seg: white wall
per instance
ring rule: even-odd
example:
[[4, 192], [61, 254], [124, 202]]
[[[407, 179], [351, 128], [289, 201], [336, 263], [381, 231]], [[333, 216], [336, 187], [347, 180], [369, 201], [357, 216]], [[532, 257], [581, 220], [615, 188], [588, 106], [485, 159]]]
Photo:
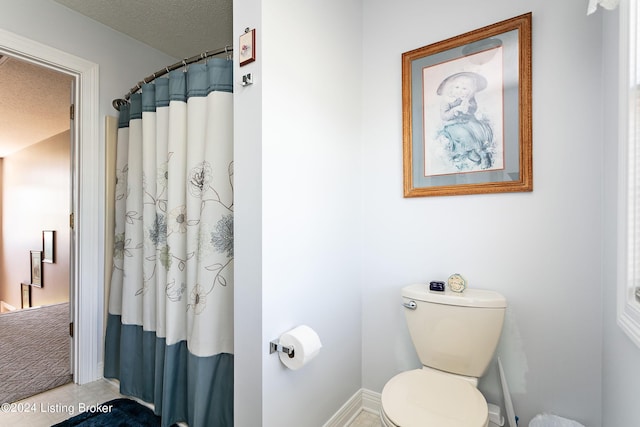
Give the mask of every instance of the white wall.
[[[515, 2], [508, 0], [435, 2], [370, 0], [364, 3], [364, 139], [364, 252], [362, 288], [363, 308], [363, 387], [379, 392], [387, 380], [400, 371], [420, 366], [406, 330], [399, 294], [405, 284], [446, 278], [455, 271], [466, 275], [472, 287], [494, 289], [506, 295], [509, 309], [499, 352], [510, 383], [516, 412], [525, 427], [534, 414], [546, 411], [572, 418], [592, 427], [601, 425], [601, 379], [602, 327], [601, 288], [602, 154], [600, 106], [602, 83], [599, 16], [586, 17], [586, 0], [526, 0]], [[403, 199], [402, 191], [401, 53], [528, 12], [533, 11], [533, 147], [534, 191], [530, 193]], [[480, 385], [490, 401], [501, 403], [494, 367]]]
[[[246, 231], [237, 230], [236, 269], [236, 326], [236, 426], [289, 425], [301, 417], [311, 425], [322, 425], [361, 385], [377, 392], [394, 373], [417, 366], [399, 305], [399, 289], [409, 283], [445, 277], [456, 270], [467, 275], [473, 286], [496, 289], [508, 297], [510, 309], [500, 350], [522, 426], [537, 412], [548, 411], [574, 418], [590, 426], [600, 426], [602, 337], [601, 282], [602, 163], [600, 17], [585, 17], [586, 0], [416, 2], [407, 0], [334, 1], [301, 5], [283, 1], [235, 0], [234, 35], [248, 27], [258, 27], [258, 62], [238, 70], [255, 72], [255, 86], [236, 90], [236, 169], [236, 224], [242, 223]], [[533, 14], [533, 57], [534, 193], [402, 199], [400, 53], [532, 10]], [[100, 115], [113, 114], [110, 103], [140, 78], [171, 62], [170, 58], [48, 0], [4, 0], [0, 27], [100, 64]], [[606, 371], [614, 377], [605, 383], [605, 414], [621, 409], [632, 415], [637, 387], [622, 385], [638, 354], [613, 325], [612, 300], [605, 296], [606, 340], [614, 349], [605, 351]], [[318, 358], [300, 371], [287, 371], [268, 350], [268, 341], [301, 322], [317, 329], [325, 345]], [[481, 385], [488, 396], [497, 396], [494, 370]], [[632, 425], [623, 414], [614, 415], [623, 421], [606, 425]], [[623, 366], [613, 367], [619, 356]]]
[[238, 67], [238, 37], [234, 37], [234, 49], [235, 63], [234, 76], [236, 83], [242, 74], [251, 73], [256, 82], [253, 86], [241, 87], [238, 83], [234, 88], [234, 370], [234, 424], [238, 427], [262, 426], [263, 390], [263, 360], [268, 344], [262, 340], [263, 297], [262, 286], [262, 255], [263, 251], [262, 222], [262, 104], [262, 49], [261, 0], [236, 0], [234, 4], [234, 35], [243, 34], [246, 27], [255, 29], [257, 33], [256, 41], [257, 61], [241, 68]]
[[[235, 30], [257, 27], [258, 57], [256, 63], [240, 68], [238, 73], [253, 72], [256, 83], [252, 87], [236, 89], [235, 101], [243, 116], [236, 116], [236, 173], [236, 214], [237, 226], [235, 259], [236, 277], [236, 397], [245, 403], [236, 403], [235, 423], [239, 426], [323, 425], [361, 385], [360, 243], [361, 239], [361, 97], [361, 1], [334, 0], [322, 3], [277, 1], [263, 2], [235, 2]], [[297, 372], [286, 369], [275, 354], [268, 354], [268, 341], [301, 324], [308, 324], [320, 335], [323, 346], [319, 356]], [[259, 347], [261, 367], [256, 366], [255, 358], [242, 350], [256, 348], [246, 337], [255, 337], [255, 328], [261, 328]], [[241, 230], [246, 221], [260, 235], [252, 236]], [[261, 21], [251, 19], [256, 12], [248, 6], [261, 7]], [[245, 391], [252, 395], [255, 405], [249, 407]], [[261, 112], [248, 103], [261, 101]], [[263, 128], [257, 135], [251, 135], [254, 126]], [[261, 387], [261, 396], [250, 388]], [[247, 293], [249, 288], [257, 292], [253, 297]], [[254, 412], [261, 407], [261, 418]]]
[[[362, 21], [357, 3], [315, 6], [235, 1], [235, 30], [258, 26], [258, 63], [239, 72], [254, 71], [257, 83], [236, 93], [236, 101], [261, 102], [259, 110], [254, 105], [243, 123], [260, 123], [263, 131], [239, 130], [254, 140], [237, 139], [236, 170], [254, 171], [243, 178], [247, 199], [237, 184], [237, 224], [243, 214], [260, 236], [237, 235], [236, 271], [258, 282], [244, 283], [236, 276], [236, 289], [253, 300], [236, 301], [236, 318], [249, 319], [249, 325], [235, 327], [245, 343], [261, 329], [261, 343], [259, 364], [255, 354], [241, 356], [240, 345], [236, 353], [236, 395], [246, 401], [235, 410], [239, 426], [288, 424], [303, 416], [308, 425], [321, 425], [360, 385], [378, 392], [395, 373], [420, 366], [407, 333], [399, 298], [402, 285], [446, 277], [453, 272], [463, 272], [475, 287], [495, 289], [505, 294], [510, 304], [499, 352], [507, 373], [517, 414], [524, 426], [537, 413], [547, 411], [575, 419], [589, 426], [601, 426], [602, 320], [601, 291], [602, 215], [601, 16], [586, 17], [584, 0], [523, 2], [461, 0], [453, 3], [362, 1]], [[534, 193], [407, 199], [402, 198], [401, 53], [527, 12], [533, 11], [533, 85]], [[317, 329], [326, 344], [318, 360], [298, 372], [286, 371], [267, 350], [268, 341], [298, 323], [307, 323]], [[501, 402], [494, 366], [480, 384], [490, 401]], [[362, 245], [361, 271], [351, 265]], [[347, 168], [361, 163], [362, 180]], [[362, 339], [362, 362], [352, 356]], [[362, 299], [362, 327], [360, 331], [357, 304]], [[248, 391], [255, 406], [248, 406], [243, 391]], [[361, 105], [355, 81], [362, 81]], [[351, 122], [361, 120], [363, 128], [358, 131]], [[261, 391], [250, 390], [251, 377]], [[359, 66], [359, 42], [364, 56]], [[362, 140], [362, 158], [356, 144]]]
[[618, 33], [619, 29], [618, 22], [619, 17], [617, 11], [603, 14], [604, 21], [603, 38], [603, 75], [608, 77], [604, 80], [604, 100], [602, 111], [604, 122], [603, 148], [604, 170], [604, 201], [603, 205], [604, 227], [604, 246], [603, 297], [604, 313], [603, 372], [603, 424], [609, 426], [629, 426], [638, 424], [636, 397], [640, 394], [640, 351], [616, 324], [616, 304], [617, 282], [622, 279], [617, 276], [616, 264], [617, 246], [616, 234], [617, 206], [617, 170], [618, 114], [619, 110], [616, 96], [618, 92]]

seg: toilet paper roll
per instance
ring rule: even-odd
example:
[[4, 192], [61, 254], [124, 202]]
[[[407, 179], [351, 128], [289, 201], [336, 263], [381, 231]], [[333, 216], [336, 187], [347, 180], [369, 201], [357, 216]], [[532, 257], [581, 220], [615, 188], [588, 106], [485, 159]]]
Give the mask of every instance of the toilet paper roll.
[[322, 346], [319, 336], [313, 329], [305, 325], [301, 325], [281, 335], [279, 339], [279, 344], [283, 346], [294, 348], [294, 357], [289, 357], [289, 355], [283, 352], [279, 353], [280, 360], [288, 369], [296, 370], [304, 366], [318, 354]]

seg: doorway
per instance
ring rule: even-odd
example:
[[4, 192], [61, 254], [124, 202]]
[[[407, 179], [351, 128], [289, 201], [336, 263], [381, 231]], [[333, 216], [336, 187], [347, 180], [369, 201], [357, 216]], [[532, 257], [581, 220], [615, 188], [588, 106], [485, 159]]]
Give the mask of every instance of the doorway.
[[[73, 257], [68, 217], [72, 204], [72, 143], [69, 107], [74, 84], [72, 76], [4, 54], [0, 59], [0, 122], [0, 164], [2, 170], [0, 208], [0, 300], [15, 313], [0, 316], [2, 327], [0, 336], [4, 362], [0, 368], [0, 374], [6, 384], [5, 399], [26, 397], [66, 383], [72, 380], [71, 340], [66, 332], [72, 316], [69, 304], [72, 286]], [[18, 381], [13, 374], [18, 368], [23, 372]]]
[[103, 324], [102, 320], [104, 283], [103, 277], [104, 265], [104, 173], [100, 163], [105, 156], [101, 156], [99, 130], [98, 65], [86, 60], [4, 30], [0, 30], [0, 54], [18, 58], [71, 76], [76, 90], [73, 97], [75, 119], [71, 125], [72, 145], [72, 206], [73, 230], [71, 244], [73, 257], [70, 272], [70, 302], [74, 335], [72, 341], [73, 378], [75, 383], [84, 384], [102, 377]]
[[[0, 156], [4, 173], [2, 183], [2, 227], [0, 231], [0, 300], [18, 309], [69, 302], [72, 253], [68, 217], [72, 204], [72, 143], [69, 113], [73, 81], [71, 76], [9, 56], [1, 56], [0, 61], [0, 122]], [[30, 284], [25, 296], [19, 284]]]

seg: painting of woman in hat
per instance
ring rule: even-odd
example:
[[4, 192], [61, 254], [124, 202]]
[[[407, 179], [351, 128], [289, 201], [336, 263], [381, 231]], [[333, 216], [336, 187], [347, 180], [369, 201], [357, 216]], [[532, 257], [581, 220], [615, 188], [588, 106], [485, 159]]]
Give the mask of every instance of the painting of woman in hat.
[[458, 72], [447, 77], [438, 86], [437, 93], [441, 98], [440, 111], [443, 126], [439, 133], [440, 139], [443, 143], [448, 159], [458, 172], [490, 169], [494, 164], [493, 152], [494, 144], [494, 135], [490, 121], [476, 117], [478, 106], [475, 94], [487, 88], [487, 80], [480, 74], [473, 72]]

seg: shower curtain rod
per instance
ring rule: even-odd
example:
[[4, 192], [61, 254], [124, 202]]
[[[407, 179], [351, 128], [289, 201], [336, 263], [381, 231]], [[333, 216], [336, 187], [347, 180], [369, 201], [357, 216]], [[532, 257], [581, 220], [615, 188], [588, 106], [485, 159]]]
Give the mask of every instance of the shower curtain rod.
[[196, 62], [198, 62], [207, 58], [219, 55], [224, 53], [229, 54], [234, 51], [232, 45], [228, 45], [223, 48], [213, 51], [206, 51], [202, 53], [182, 60], [164, 68], [146, 77], [135, 85], [123, 98], [113, 100], [112, 105], [116, 110], [120, 111], [120, 106], [126, 104], [130, 98], [130, 96], [140, 90], [143, 84], [149, 83], [157, 78], [169, 73], [169, 72]]

